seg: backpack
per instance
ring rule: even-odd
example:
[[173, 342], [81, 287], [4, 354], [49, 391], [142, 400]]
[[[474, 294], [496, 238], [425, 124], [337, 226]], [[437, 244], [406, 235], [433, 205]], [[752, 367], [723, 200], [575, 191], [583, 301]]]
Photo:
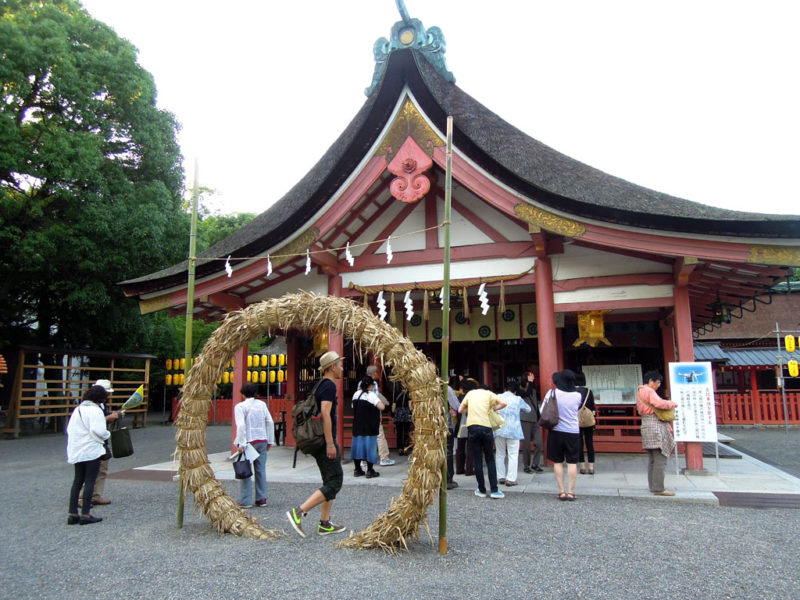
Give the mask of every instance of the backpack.
[[318, 404], [316, 398], [316, 392], [323, 379], [319, 379], [306, 398], [296, 403], [292, 410], [293, 434], [297, 448], [305, 454], [311, 454], [325, 446], [325, 441], [322, 416], [319, 412]]

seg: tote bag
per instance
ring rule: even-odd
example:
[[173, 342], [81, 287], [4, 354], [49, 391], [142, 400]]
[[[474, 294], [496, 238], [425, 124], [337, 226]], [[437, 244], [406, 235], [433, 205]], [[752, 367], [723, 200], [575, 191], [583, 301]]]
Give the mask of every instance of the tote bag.
[[555, 388], [553, 388], [547, 401], [540, 415], [539, 424], [542, 428], [550, 430], [559, 424], [559, 413]]

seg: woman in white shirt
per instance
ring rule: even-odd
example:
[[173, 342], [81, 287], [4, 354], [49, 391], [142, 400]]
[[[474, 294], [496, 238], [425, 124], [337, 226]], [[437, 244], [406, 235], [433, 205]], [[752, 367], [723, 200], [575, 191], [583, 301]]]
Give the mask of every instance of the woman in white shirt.
[[[542, 411], [554, 393], [557, 401], [559, 416], [559, 422], [549, 433], [547, 443], [547, 458], [554, 463], [554, 472], [559, 490], [558, 500], [574, 501], [577, 497], [573, 494], [577, 477], [577, 467], [581, 446], [580, 428], [577, 414], [582, 402], [582, 396], [576, 389], [576, 377], [573, 371], [567, 369], [553, 374], [554, 388], [547, 392], [543, 404]], [[567, 480], [566, 492], [563, 474], [563, 461], [567, 463]]]
[[[73, 411], [67, 426], [67, 462], [74, 465], [74, 477], [70, 495], [68, 525], [78, 524], [82, 525], [100, 522], [102, 518], [91, 515], [90, 511], [95, 483], [105, 451], [104, 443], [111, 435], [107, 429], [105, 416], [99, 405], [107, 401], [108, 393], [103, 386], [93, 385], [85, 392], [82, 403]], [[78, 498], [82, 486], [83, 488], [83, 500], [80, 517], [78, 513]]]

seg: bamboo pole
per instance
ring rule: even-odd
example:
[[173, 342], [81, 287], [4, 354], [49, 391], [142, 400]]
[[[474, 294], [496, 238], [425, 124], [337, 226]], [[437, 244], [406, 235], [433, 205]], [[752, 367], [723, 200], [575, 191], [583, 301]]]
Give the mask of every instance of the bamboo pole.
[[[443, 313], [442, 322], [443, 326], [441, 358], [441, 376], [444, 380], [443, 391], [443, 402], [445, 412], [449, 411], [448, 394], [449, 364], [450, 312], [450, 232], [452, 181], [452, 132], [453, 120], [452, 116], [447, 116], [447, 122], [445, 200], [445, 208], [443, 228], [444, 233]], [[442, 466], [439, 509], [439, 554], [447, 554], [447, 459]], [[445, 437], [445, 458], [447, 455], [447, 441]]]
[[[198, 161], [195, 159], [195, 170], [192, 194], [192, 207], [189, 248], [188, 275], [185, 332], [185, 343], [184, 352], [185, 362], [184, 377], [188, 376], [191, 366], [192, 352], [194, 293], [196, 258], [196, 246], [198, 211]], [[183, 478], [179, 475], [179, 490], [177, 524], [177, 528], [181, 529], [183, 525], [184, 501], [184, 493]]]

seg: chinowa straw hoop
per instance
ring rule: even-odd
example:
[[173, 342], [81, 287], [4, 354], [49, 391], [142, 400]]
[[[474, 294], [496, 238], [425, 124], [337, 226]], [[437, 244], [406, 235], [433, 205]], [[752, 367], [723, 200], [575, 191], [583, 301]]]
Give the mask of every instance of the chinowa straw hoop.
[[216, 382], [234, 353], [251, 340], [277, 330], [288, 331], [292, 329], [327, 329], [339, 332], [346, 338], [353, 340], [355, 349], [361, 356], [371, 353], [392, 371], [391, 380], [399, 383], [410, 393], [413, 419], [415, 424], [415, 445], [407, 480], [399, 497], [391, 501], [390, 508], [365, 529], [340, 542], [337, 546], [349, 548], [379, 548], [392, 553], [418, 538], [421, 525], [427, 529], [426, 512], [441, 484], [441, 473], [447, 428], [442, 400], [442, 382], [438, 379], [435, 366], [398, 331], [365, 309], [346, 299], [301, 292], [270, 300], [230, 313], [208, 342], [186, 378], [180, 411], [176, 420], [176, 454], [184, 489], [193, 493], [197, 504], [213, 526], [220, 531], [255, 539], [275, 539], [283, 535], [282, 531], [264, 529], [232, 500], [215, 478], [209, 463], [205, 443], [207, 416]]

